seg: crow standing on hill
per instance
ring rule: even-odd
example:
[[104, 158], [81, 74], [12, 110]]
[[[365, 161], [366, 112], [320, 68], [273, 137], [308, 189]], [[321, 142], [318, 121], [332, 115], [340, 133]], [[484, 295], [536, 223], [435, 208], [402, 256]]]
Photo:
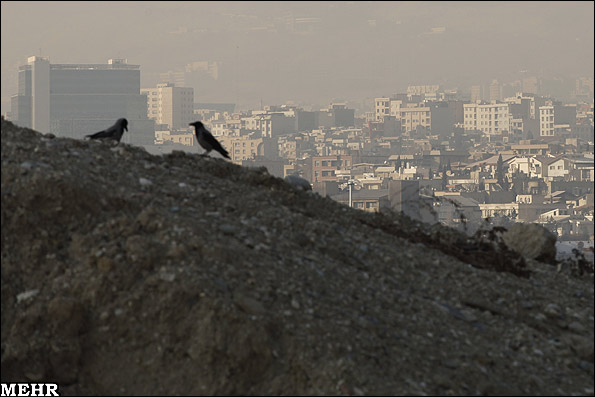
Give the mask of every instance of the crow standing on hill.
[[230, 159], [228, 153], [209, 131], [205, 128], [202, 122], [199, 121], [188, 124], [195, 127], [195, 130], [198, 142], [206, 151], [207, 156], [212, 149], [218, 152], [224, 157]]
[[128, 121], [124, 118], [119, 118], [115, 124], [108, 128], [104, 130], [90, 135], [86, 135], [91, 139], [111, 139], [116, 141], [119, 143], [123, 135], [124, 130], [128, 131]]

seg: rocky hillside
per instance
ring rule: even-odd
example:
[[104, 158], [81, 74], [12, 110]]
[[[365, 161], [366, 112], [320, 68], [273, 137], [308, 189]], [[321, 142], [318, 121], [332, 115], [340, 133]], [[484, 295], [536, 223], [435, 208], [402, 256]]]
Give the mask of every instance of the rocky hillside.
[[181, 152], [156, 157], [137, 147], [52, 137], [2, 121], [2, 173], [1, 382], [58, 382], [63, 395], [199, 394], [468, 395], [574, 395], [593, 394], [594, 291], [592, 274], [581, 274], [521, 257], [488, 232], [473, 239], [439, 225], [429, 227], [394, 214], [368, 214], [292, 186], [260, 169], [247, 169], [219, 159]]

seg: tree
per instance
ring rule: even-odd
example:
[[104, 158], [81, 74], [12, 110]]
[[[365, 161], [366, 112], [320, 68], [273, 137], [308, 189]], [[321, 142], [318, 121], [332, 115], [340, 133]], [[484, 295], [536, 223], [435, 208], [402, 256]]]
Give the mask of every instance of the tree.
[[441, 183], [443, 192], [445, 189], [446, 191], [446, 187], [448, 183], [448, 180], [447, 175], [445, 169], [442, 174], [442, 178]]
[[397, 171], [401, 168], [402, 164], [401, 162], [400, 155], [399, 155], [396, 161], [395, 166], [395, 167]]
[[502, 186], [504, 182], [503, 179], [503, 161], [501, 153], [498, 158], [497, 164], [496, 175], [497, 179], [497, 183], [501, 185]]
[[496, 172], [497, 182], [502, 188], [504, 191], [508, 191], [509, 187], [509, 185], [508, 181], [505, 177], [505, 173], [504, 164], [501, 153], [498, 159]]

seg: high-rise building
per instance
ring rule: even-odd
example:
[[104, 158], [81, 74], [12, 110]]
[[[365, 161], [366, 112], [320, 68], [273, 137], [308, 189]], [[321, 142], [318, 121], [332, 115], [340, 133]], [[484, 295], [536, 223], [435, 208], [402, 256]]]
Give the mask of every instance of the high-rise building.
[[502, 87], [498, 80], [493, 80], [489, 87], [489, 100], [492, 101], [497, 101], [502, 100]]
[[539, 133], [541, 137], [545, 137], [554, 136], [554, 106], [549, 105], [539, 107]]
[[154, 121], [147, 118], [147, 105], [146, 96], [140, 94], [140, 66], [127, 64], [125, 59], [110, 59], [107, 64], [51, 64], [49, 58], [33, 56], [28, 59], [28, 64], [19, 68], [18, 80], [19, 92], [11, 97], [13, 120], [18, 125], [32, 128], [40, 132], [80, 139], [87, 135], [104, 129], [112, 125], [118, 118], [127, 118], [129, 131], [122, 137], [122, 142], [142, 145], [153, 144], [155, 128]]
[[147, 95], [147, 116], [155, 120], [157, 124], [167, 125], [169, 129], [173, 130], [188, 129], [188, 124], [194, 121], [193, 106], [194, 108], [194, 89], [189, 87], [177, 87], [171, 83], [161, 83], [155, 88], [145, 89], [141, 89], [141, 93]]
[[481, 101], [486, 99], [485, 96], [485, 91], [484, 86], [480, 85], [474, 85], [472, 86], [471, 87], [471, 100], [472, 102], [476, 102]]
[[540, 94], [541, 92], [541, 84], [540, 79], [534, 76], [526, 78], [525, 77], [522, 81], [522, 91], [525, 93]]

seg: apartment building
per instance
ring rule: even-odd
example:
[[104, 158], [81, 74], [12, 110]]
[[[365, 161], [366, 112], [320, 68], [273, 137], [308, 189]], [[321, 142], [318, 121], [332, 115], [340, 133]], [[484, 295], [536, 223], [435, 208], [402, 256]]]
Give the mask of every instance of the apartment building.
[[375, 99], [375, 108], [374, 112], [375, 116], [375, 121], [382, 121], [385, 116], [390, 115], [391, 105], [391, 98], [387, 97], [380, 97]]
[[502, 100], [502, 86], [497, 80], [493, 80], [491, 84], [489, 86], [489, 100], [492, 101], [498, 101]]
[[155, 144], [159, 145], [169, 142], [186, 146], [194, 146], [195, 137], [195, 133], [173, 133], [170, 131], [167, 130], [163, 131], [155, 131]]
[[539, 107], [539, 135], [542, 137], [551, 137], [555, 135], [554, 120], [554, 106], [549, 105]]
[[337, 178], [336, 171], [343, 170], [349, 170], [353, 164], [353, 160], [352, 156], [344, 155], [335, 155], [331, 156], [318, 156], [312, 157], [312, 176], [311, 180], [313, 183], [325, 181], [335, 181]]
[[141, 93], [147, 95], [147, 116], [155, 120], [157, 124], [167, 125], [169, 129], [174, 130], [187, 129], [189, 123], [195, 122], [193, 113], [194, 103], [194, 89], [190, 87], [177, 87], [172, 83], [159, 83], [156, 88], [142, 89]]
[[[345, 205], [350, 205], [355, 208], [368, 212], [378, 212], [383, 208], [390, 208], [389, 194], [388, 189], [371, 190], [365, 189], [358, 190], [353, 189], [350, 196], [349, 192], [342, 192], [329, 196], [334, 200]], [[350, 202], [350, 198], [351, 196], [351, 204]]]
[[486, 99], [485, 91], [486, 91], [483, 85], [475, 85], [471, 86], [471, 101], [475, 103]]
[[244, 118], [245, 122], [245, 129], [252, 130], [260, 131], [263, 137], [276, 137], [291, 134], [296, 132], [296, 116], [288, 116], [279, 112], [274, 113], [261, 113], [253, 114], [252, 116]]
[[423, 107], [416, 107], [413, 106], [409, 107], [401, 107], [396, 115], [397, 119], [401, 121], [401, 131], [406, 132], [415, 131], [419, 127], [427, 129], [431, 129], [431, 119], [430, 108], [425, 106]]
[[425, 96], [429, 94], [436, 94], [440, 89], [440, 85], [416, 85], [414, 86], [408, 86], [407, 90], [407, 94], [410, 95], [423, 95]]
[[492, 102], [488, 104], [475, 103], [463, 105], [464, 111], [464, 127], [465, 131], [471, 131], [478, 130], [488, 135], [499, 135], [506, 131], [510, 131], [511, 118], [509, 111], [509, 107], [507, 103]]
[[235, 163], [240, 164], [244, 160], [252, 159], [260, 155], [265, 155], [265, 138], [261, 137], [256, 137], [253, 133], [252, 135], [238, 136], [221, 136], [217, 138], [223, 147], [228, 151], [232, 161]]

